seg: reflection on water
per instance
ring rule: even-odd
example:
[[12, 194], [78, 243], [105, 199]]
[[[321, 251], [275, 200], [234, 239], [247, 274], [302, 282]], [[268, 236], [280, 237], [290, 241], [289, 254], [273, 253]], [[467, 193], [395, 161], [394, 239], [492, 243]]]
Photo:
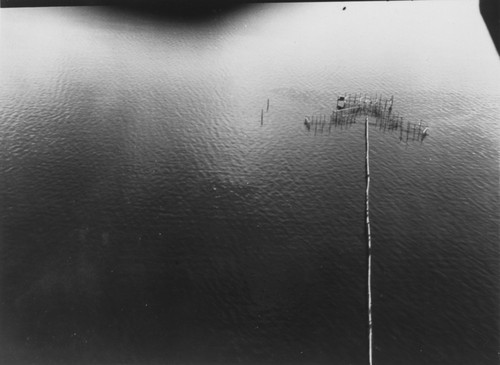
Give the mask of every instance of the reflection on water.
[[363, 122], [306, 128], [304, 116], [330, 116], [340, 93], [394, 94], [394, 107], [405, 120], [426, 122], [432, 133], [411, 144], [412, 132], [374, 119], [370, 128], [372, 199], [374, 361], [384, 363], [494, 364], [497, 358], [498, 318], [498, 164], [499, 64], [475, 3], [389, 3], [336, 5], [336, 3], [259, 5], [219, 21], [191, 26], [164, 23], [99, 8], [1, 9], [0, 18], [0, 62], [0, 111], [1, 359], [6, 363], [291, 363], [361, 364], [367, 362], [366, 307], [366, 253], [363, 228], [364, 190]]

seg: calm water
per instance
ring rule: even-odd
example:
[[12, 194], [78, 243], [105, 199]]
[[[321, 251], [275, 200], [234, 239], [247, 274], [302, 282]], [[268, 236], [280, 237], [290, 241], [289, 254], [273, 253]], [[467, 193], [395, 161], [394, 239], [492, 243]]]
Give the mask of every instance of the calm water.
[[[339, 92], [377, 93], [395, 97], [395, 109], [408, 120], [425, 120], [432, 132], [423, 142], [401, 142], [398, 134], [371, 129], [374, 359], [375, 364], [498, 364], [500, 314], [499, 299], [499, 165], [500, 65], [475, 1], [470, 2], [336, 3], [256, 5], [206, 23], [185, 24], [101, 8], [55, 8], [1, 9], [0, 14], [0, 325], [1, 363], [120, 363], [367, 364], [366, 259], [363, 220], [364, 198], [364, 152], [362, 124], [321, 134], [304, 130], [304, 115], [330, 112]], [[270, 107], [261, 126], [260, 115], [269, 97]]]

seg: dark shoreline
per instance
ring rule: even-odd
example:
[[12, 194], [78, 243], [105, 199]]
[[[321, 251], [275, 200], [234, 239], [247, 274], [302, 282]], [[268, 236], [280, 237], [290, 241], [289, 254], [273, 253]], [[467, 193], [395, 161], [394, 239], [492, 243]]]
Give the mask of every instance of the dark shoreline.
[[[204, 8], [224, 5], [231, 6], [258, 3], [285, 2], [303, 2], [299, 0], [215, 0], [131, 0], [48, 0], [0, 0], [0, 7], [4, 8], [17, 7], [38, 7], [61, 6], [85, 6], [102, 5], [125, 6], [143, 7], [148, 8], [152, 7], [159, 9], [174, 7], [197, 7]], [[347, 2], [368, 1], [373, 0], [347, 0]], [[339, 2], [344, 0], [329, 0], [329, 2]], [[394, 0], [397, 1], [412, 1], [410, 0]]]

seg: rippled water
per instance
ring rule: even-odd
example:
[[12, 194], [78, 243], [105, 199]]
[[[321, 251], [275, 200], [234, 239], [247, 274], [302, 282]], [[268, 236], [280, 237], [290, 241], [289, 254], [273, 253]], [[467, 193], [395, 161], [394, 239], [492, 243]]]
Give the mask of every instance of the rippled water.
[[400, 141], [399, 134], [371, 129], [374, 357], [377, 364], [497, 364], [499, 337], [499, 166], [500, 64], [475, 2], [401, 3], [260, 4], [209, 22], [189, 25], [102, 8], [1, 9], [0, 14], [0, 116], [1, 360], [6, 363], [281, 363], [363, 364], [367, 362], [366, 255], [363, 221], [364, 197], [364, 148], [362, 123], [321, 133], [304, 130], [303, 116], [330, 112], [339, 92], [395, 95], [395, 109], [408, 120], [426, 120], [432, 133], [421, 143]]

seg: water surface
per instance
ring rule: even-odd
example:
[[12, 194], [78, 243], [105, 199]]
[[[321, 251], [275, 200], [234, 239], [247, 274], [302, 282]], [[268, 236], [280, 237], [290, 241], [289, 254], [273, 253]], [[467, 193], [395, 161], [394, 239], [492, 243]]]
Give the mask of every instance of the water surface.
[[500, 112], [500, 64], [475, 2], [257, 4], [241, 12], [196, 24], [175, 23], [98, 7], [7, 9], [0, 10], [0, 120], [1, 358], [4, 363], [206, 363], [286, 364], [297, 363], [362, 364], [367, 363], [366, 248], [364, 237], [364, 148], [362, 123], [317, 134], [304, 128], [304, 115], [330, 113], [340, 92], [395, 95], [394, 109], [410, 121], [425, 120], [432, 133], [423, 142], [401, 141], [398, 134], [371, 129], [374, 361], [380, 364], [497, 364], [499, 337], [499, 213], [498, 116]]

